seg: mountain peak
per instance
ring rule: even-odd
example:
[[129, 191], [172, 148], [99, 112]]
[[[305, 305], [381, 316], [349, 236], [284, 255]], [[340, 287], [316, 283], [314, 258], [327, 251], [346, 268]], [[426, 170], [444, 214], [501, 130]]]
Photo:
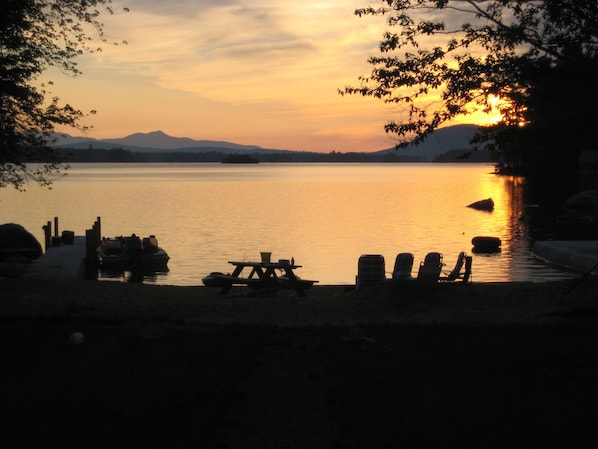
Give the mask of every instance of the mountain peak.
[[165, 136], [167, 137], [171, 137], [173, 136], [169, 136], [164, 132], [160, 130], [155, 130], [157, 131], [153, 131], [146, 133], [138, 132], [125, 137], [128, 138], [128, 137], [141, 136], [146, 136], [161, 137]]
[[113, 143], [123, 145], [159, 149], [176, 149], [195, 146], [197, 142], [192, 139], [184, 137], [172, 137], [160, 130], [147, 133], [135, 133], [123, 138], [111, 139], [106, 139]]

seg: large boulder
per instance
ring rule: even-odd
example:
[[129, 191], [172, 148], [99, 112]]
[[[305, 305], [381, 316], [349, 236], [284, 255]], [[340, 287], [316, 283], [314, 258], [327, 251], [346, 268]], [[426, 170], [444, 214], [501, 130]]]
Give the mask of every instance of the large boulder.
[[562, 206], [564, 213], [555, 218], [557, 237], [562, 239], [585, 240], [593, 240], [598, 239], [598, 190], [588, 190], [579, 192], [569, 198]]
[[590, 213], [594, 214], [598, 212], [598, 190], [585, 190], [587, 191], [582, 191], [570, 197], [563, 205], [564, 210], [570, 212], [577, 212]]
[[13, 260], [20, 261], [27, 260], [31, 261], [39, 258], [43, 253], [41, 245], [36, 238], [21, 225], [12, 223], [0, 225], [0, 261], [9, 261]]

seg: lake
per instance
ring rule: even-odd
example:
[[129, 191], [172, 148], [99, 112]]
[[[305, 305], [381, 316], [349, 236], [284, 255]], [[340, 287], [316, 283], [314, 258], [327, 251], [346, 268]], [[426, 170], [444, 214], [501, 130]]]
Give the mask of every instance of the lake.
[[[59, 216], [59, 231], [70, 230], [82, 236], [100, 216], [103, 236], [155, 234], [160, 244], [171, 256], [168, 272], [146, 277], [145, 282], [174, 285], [201, 285], [201, 277], [213, 271], [232, 272], [231, 260], [259, 260], [261, 251], [271, 252], [273, 260], [294, 258], [299, 276], [319, 280], [321, 284], [354, 284], [360, 254], [383, 254], [387, 272], [392, 271], [396, 254], [409, 251], [415, 255], [414, 271], [427, 252], [440, 251], [450, 272], [460, 251], [472, 252], [471, 238], [479, 235], [500, 237], [503, 251], [495, 254], [473, 254], [473, 281], [543, 281], [570, 278], [571, 274], [535, 260], [530, 254], [531, 243], [520, 179], [493, 175], [491, 164], [373, 164], [291, 163], [230, 164], [208, 163], [103, 164], [73, 164], [66, 177], [58, 179], [50, 191], [33, 184], [23, 193], [10, 188], [0, 189], [0, 223], [21, 223], [43, 243], [42, 225]], [[490, 213], [467, 208], [468, 204], [484, 198], [493, 198], [496, 208]]]

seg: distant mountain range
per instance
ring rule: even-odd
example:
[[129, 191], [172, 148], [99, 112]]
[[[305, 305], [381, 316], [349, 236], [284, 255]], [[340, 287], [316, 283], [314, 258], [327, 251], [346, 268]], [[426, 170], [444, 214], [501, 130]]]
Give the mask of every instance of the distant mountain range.
[[400, 156], [417, 157], [429, 162], [434, 160], [439, 155], [457, 150], [462, 150], [466, 151], [471, 150], [475, 147], [470, 142], [473, 137], [479, 128], [478, 125], [464, 124], [451, 126], [439, 129], [433, 132], [425, 141], [418, 145], [410, 145], [405, 148], [398, 149], [392, 148], [381, 151], [377, 153], [385, 153], [396, 154]]
[[[313, 153], [306, 151], [275, 149], [267, 149], [253, 145], [243, 145], [224, 141], [196, 140], [190, 138], [169, 136], [160, 130], [148, 133], [136, 133], [125, 137], [108, 139], [95, 139], [87, 137], [75, 137], [62, 134], [56, 134], [57, 141], [54, 147], [76, 151], [77, 149], [86, 150], [103, 150], [120, 149], [137, 153], [199, 153], [216, 152], [224, 154], [243, 154], [304, 153]], [[476, 125], [456, 125], [437, 130], [420, 145], [397, 150], [394, 147], [367, 154], [378, 157], [398, 155], [409, 159], [414, 158], [424, 161], [432, 161], [439, 155], [454, 150], [470, 150], [473, 146], [469, 143], [478, 128]]]
[[203, 140], [196, 140], [184, 137], [176, 137], [170, 136], [161, 131], [155, 131], [148, 133], [136, 133], [122, 138], [96, 139], [88, 137], [75, 137], [63, 134], [56, 134], [57, 141], [53, 146], [61, 148], [84, 149], [109, 149], [118, 148], [130, 151], [139, 152], [161, 152], [165, 151], [188, 152], [204, 152], [209, 151], [232, 152], [246, 152], [267, 151], [258, 146], [244, 145], [221, 141]]

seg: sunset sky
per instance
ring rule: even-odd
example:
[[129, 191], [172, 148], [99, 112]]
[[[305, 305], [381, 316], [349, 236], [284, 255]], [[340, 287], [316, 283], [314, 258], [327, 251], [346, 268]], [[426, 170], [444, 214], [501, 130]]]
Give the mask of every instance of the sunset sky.
[[[95, 138], [123, 137], [131, 133], [161, 130], [172, 136], [225, 141], [271, 148], [326, 152], [335, 151], [375, 151], [393, 146], [397, 141], [383, 130], [384, 123], [396, 117], [399, 111], [381, 101], [359, 96], [340, 96], [336, 89], [358, 84], [357, 77], [371, 72], [366, 58], [376, 53], [385, 26], [383, 17], [356, 17], [353, 10], [374, 3], [367, 0], [342, 0], [287, 2], [269, 0], [181, 0], [174, 2], [159, 0], [119, 0], [114, 2], [115, 16], [104, 15], [102, 19], [108, 41], [126, 41], [127, 45], [112, 46], [104, 43], [102, 53], [81, 57], [79, 65], [84, 74], [76, 79], [51, 70], [45, 78], [53, 80], [52, 93], [83, 111], [96, 110], [96, 114], [85, 120], [85, 124], [95, 126], [89, 136]], [[462, 118], [459, 123], [480, 122], [472, 118]], [[81, 135], [73, 130], [61, 130], [73, 135]], [[129, 13], [120, 12], [124, 6], [130, 9]]]

